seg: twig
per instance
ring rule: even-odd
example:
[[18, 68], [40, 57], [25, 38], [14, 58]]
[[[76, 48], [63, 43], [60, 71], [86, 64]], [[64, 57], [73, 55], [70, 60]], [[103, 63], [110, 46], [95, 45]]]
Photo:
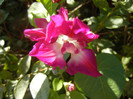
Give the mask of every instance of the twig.
[[67, 14], [70, 15], [83, 6], [89, 3], [91, 0], [88, 0], [88, 1], [79, 5], [69, 13]]

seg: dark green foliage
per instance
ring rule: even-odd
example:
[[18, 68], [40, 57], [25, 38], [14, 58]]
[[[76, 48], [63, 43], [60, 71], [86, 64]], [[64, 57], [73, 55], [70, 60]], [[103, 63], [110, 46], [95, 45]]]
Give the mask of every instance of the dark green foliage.
[[[52, 0], [0, 0], [0, 99], [28, 99], [32, 98], [39, 99], [63, 99], [67, 98], [76, 99], [131, 99], [133, 98], [133, 13], [133, 0], [63, 0], [59, 3], [53, 3]], [[62, 6], [68, 9], [69, 18], [78, 17], [85, 23], [89, 26], [91, 31], [100, 35], [99, 39], [96, 40], [88, 44], [87, 49], [93, 49], [96, 54], [97, 58], [98, 66], [98, 70], [104, 75], [96, 78], [84, 75], [79, 73], [73, 76], [71, 76], [62, 69], [57, 68], [54, 70], [49, 66], [35, 58], [31, 58], [28, 54], [32, 47], [34, 43], [25, 38], [23, 33], [24, 29], [36, 27], [34, 20], [36, 18], [45, 18], [50, 22], [50, 16], [57, 13]], [[65, 83], [74, 83], [76, 88], [73, 92], [69, 92]], [[64, 53], [64, 59], [68, 62], [71, 57], [71, 53]]]

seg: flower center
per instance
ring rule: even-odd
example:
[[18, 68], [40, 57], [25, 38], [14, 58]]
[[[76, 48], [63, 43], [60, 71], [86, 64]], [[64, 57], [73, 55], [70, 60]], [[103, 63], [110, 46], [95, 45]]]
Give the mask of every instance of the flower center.
[[63, 46], [64, 43], [67, 42], [71, 43], [76, 47], [80, 46], [78, 45], [80, 44], [76, 41], [78, 40], [75, 40], [65, 35], [59, 35], [57, 41], [55, 42], [57, 42]]

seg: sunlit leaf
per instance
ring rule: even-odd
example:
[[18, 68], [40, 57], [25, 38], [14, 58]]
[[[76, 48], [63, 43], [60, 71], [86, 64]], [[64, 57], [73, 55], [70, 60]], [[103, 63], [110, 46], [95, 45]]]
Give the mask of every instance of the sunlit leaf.
[[4, 40], [0, 40], [0, 47], [3, 47], [5, 43], [5, 41]]
[[19, 66], [18, 73], [19, 74], [26, 74], [28, 71], [30, 67], [31, 63], [31, 56], [27, 55], [25, 57], [21, 58], [21, 59], [18, 65]]
[[92, 99], [119, 99], [121, 95], [124, 88], [125, 83], [125, 79], [124, 70], [122, 65], [118, 59], [113, 55], [109, 54], [99, 54], [97, 57], [97, 61], [99, 70], [103, 75], [100, 77], [93, 77], [82, 74], [79, 73], [75, 75], [75, 80], [78, 85], [82, 90], [85, 94], [87, 96], [91, 98]]
[[[35, 27], [36, 27], [34, 19], [37, 18], [45, 18], [49, 21], [50, 20], [50, 16], [47, 10], [46, 11], [46, 7], [45, 9], [41, 2], [34, 2], [34, 4], [33, 2], [28, 10], [28, 18], [30, 22], [30, 24], [34, 26]], [[53, 0], [51, 0], [51, 1], [52, 1]]]
[[52, 86], [53, 84], [53, 90], [55, 91], [59, 91], [63, 86], [63, 81], [58, 78], [55, 78], [53, 81]]
[[38, 61], [35, 63], [34, 64], [31, 71], [34, 72], [38, 72], [40, 69], [40, 71], [46, 68], [44, 62], [40, 61]]
[[75, 1], [76, 0], [66, 0], [66, 3], [70, 5], [74, 5]]
[[0, 0], [0, 6], [2, 4], [4, 0]]
[[117, 54], [117, 52], [110, 48], [106, 48], [100, 51], [103, 53], [113, 54]]
[[17, 85], [18, 81], [19, 80], [10, 80], [6, 86], [6, 97], [11, 97], [9, 98], [13, 99], [14, 95], [14, 91], [13, 91], [15, 86]]
[[20, 80], [15, 87], [14, 92], [15, 98], [18, 99], [23, 99], [24, 96], [29, 84], [30, 79], [30, 75], [27, 75], [25, 76], [21, 79]]
[[91, 45], [92, 45], [92, 49], [95, 49], [96, 47], [97, 46], [101, 52], [102, 49], [113, 47], [114, 45], [112, 41], [105, 39], [98, 39], [94, 41], [93, 41]]
[[41, 73], [36, 74], [35, 76], [32, 80], [30, 84], [30, 90], [31, 94], [34, 99], [47, 99], [49, 94], [49, 83], [48, 79], [46, 75]]
[[49, 14], [52, 15], [54, 12], [55, 14], [56, 9], [58, 5], [58, 3], [53, 3], [53, 1], [51, 0], [40, 0], [45, 8], [46, 8]]
[[119, 28], [128, 24], [125, 19], [119, 16], [112, 16], [114, 17], [110, 17], [105, 23], [104, 26], [108, 29], [115, 29]]

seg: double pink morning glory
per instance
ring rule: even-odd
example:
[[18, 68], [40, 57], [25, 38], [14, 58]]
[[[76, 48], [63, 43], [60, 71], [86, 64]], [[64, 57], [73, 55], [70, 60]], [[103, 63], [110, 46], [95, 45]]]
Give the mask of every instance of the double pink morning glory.
[[[91, 49], [86, 49], [87, 43], [88, 43], [98, 38], [100, 36], [96, 34], [95, 34], [90, 31], [89, 27], [80, 20], [78, 18], [74, 18], [71, 20], [68, 19], [67, 10], [62, 7], [61, 7], [59, 11], [59, 14], [51, 16], [51, 22], [50, 20], [49, 24], [45, 18], [37, 18], [35, 19], [35, 23], [38, 28], [32, 29], [26, 29], [24, 32], [25, 36], [27, 36], [33, 41], [37, 41], [37, 42], [33, 47], [29, 54], [31, 56], [36, 57], [40, 60], [44, 62], [44, 63], [53, 67], [54, 70], [57, 66], [61, 67], [59, 68], [64, 70], [66, 65], [67, 67], [66, 71], [71, 75], [73, 75], [79, 72], [84, 74], [89, 75], [94, 77], [101, 76], [97, 69], [97, 64], [95, 55], [93, 50]], [[67, 62], [64, 58], [64, 54], [67, 54], [65, 53], [71, 53], [70, 58]]]

